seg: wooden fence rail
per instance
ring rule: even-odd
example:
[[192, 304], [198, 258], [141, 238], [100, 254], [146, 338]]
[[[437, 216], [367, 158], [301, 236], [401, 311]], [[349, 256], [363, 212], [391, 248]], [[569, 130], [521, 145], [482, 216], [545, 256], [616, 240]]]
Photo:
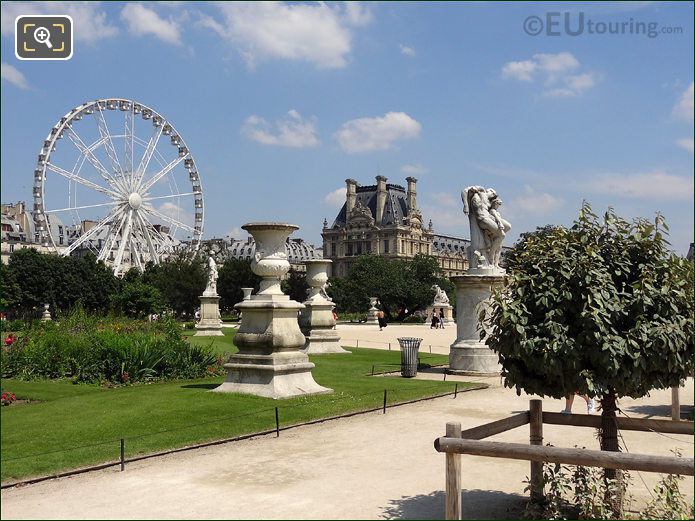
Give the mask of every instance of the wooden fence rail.
[[[544, 462], [559, 463], [617, 469], [687, 475], [695, 475], [695, 459], [670, 457], [583, 449], [543, 446], [543, 424], [569, 425], [583, 427], [601, 427], [601, 417], [581, 414], [563, 414], [542, 411], [542, 400], [530, 400], [529, 410], [506, 418], [462, 431], [459, 422], [449, 422], [446, 426], [446, 435], [433, 441], [436, 451], [446, 453], [446, 492], [445, 519], [461, 519], [461, 466], [460, 455], [464, 454], [530, 461], [531, 498], [537, 500], [543, 498], [542, 467]], [[622, 418], [616, 418], [618, 429], [687, 435], [694, 435], [694, 423], [690, 421], [656, 420], [639, 418]], [[483, 441], [487, 437], [507, 431], [530, 423], [530, 444]]]

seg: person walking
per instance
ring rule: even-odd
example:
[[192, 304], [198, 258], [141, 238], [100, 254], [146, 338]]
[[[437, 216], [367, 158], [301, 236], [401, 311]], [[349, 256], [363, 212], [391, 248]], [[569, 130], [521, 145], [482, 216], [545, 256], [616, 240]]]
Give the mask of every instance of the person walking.
[[[572, 414], [572, 407], [576, 392], [565, 397], [565, 407], [561, 414]], [[585, 401], [587, 405], [587, 414], [593, 414], [596, 409], [595, 401], [593, 398], [589, 398], [588, 395], [580, 395]]]
[[379, 329], [381, 332], [387, 325], [387, 324], [384, 311], [383, 310], [379, 310], [377, 314]]
[[441, 329], [444, 329], [445, 319], [444, 309], [442, 308], [440, 308], [439, 315], [439, 324]]
[[439, 327], [439, 318], [436, 312], [437, 311], [433, 311], [432, 316], [430, 329], [438, 329]]

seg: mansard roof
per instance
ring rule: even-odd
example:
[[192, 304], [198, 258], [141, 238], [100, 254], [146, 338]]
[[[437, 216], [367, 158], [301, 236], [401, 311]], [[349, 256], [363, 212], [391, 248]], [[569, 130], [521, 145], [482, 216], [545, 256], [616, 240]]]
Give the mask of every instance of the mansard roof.
[[[386, 183], [386, 200], [382, 222], [381, 223], [375, 222], [376, 226], [385, 226], [401, 224], [404, 217], [408, 217], [407, 200], [407, 196], [405, 188], [400, 185]], [[356, 187], [356, 200], [355, 204], [368, 208], [372, 216], [376, 221], [377, 189], [377, 185], [368, 185]], [[347, 221], [346, 216], [347, 211], [345, 202], [333, 223], [332, 228], [345, 226]]]

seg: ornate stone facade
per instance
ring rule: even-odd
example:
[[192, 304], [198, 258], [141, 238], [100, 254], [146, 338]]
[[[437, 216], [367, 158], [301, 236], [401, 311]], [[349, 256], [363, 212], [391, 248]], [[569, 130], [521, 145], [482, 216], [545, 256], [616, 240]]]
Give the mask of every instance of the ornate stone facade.
[[364, 254], [381, 255], [392, 259], [411, 258], [419, 253], [436, 256], [446, 276], [460, 275], [467, 269], [466, 248], [470, 241], [462, 238], [436, 234], [431, 221], [425, 226], [422, 213], [417, 206], [416, 178], [406, 177], [407, 189], [400, 185], [387, 183], [387, 178], [381, 175], [376, 177], [376, 185], [362, 186], [352, 179], [346, 179], [346, 201], [331, 226], [325, 220], [322, 234], [323, 240], [323, 257], [333, 261], [332, 277], [345, 277], [356, 256]]

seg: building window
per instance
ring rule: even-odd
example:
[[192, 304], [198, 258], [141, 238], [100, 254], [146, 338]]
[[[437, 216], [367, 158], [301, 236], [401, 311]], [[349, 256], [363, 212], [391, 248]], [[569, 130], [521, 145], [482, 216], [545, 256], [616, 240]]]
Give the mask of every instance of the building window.
[[14, 244], [10, 244], [9, 246], [9, 250], [10, 252], [14, 252], [15, 246]]
[[62, 245], [64, 244], [64, 239], [63, 235], [60, 235], [59, 238], [59, 244]]
[[357, 255], [361, 255], [362, 253], [362, 242], [359, 242], [355, 245], [357, 246], [356, 251]]
[[352, 243], [348, 243], [347, 246], [347, 256], [352, 256], [353, 254], [353, 247]]
[[385, 253], [389, 253], [389, 240], [387, 239], [386, 238], [383, 242], [383, 252]]
[[414, 253], [414, 244], [412, 241], [410, 244], [410, 254], [413, 255]]
[[336, 243], [332, 242], [334, 243], [331, 243], [331, 257], [335, 257], [336, 255]]
[[369, 254], [371, 253], [371, 242], [365, 242], [365, 252]]

